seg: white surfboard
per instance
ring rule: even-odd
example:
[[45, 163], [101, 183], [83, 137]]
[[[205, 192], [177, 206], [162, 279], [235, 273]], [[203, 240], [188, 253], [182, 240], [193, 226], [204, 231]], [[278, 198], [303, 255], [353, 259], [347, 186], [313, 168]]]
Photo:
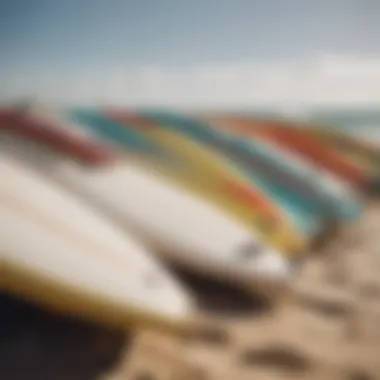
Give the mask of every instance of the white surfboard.
[[80, 200], [34, 171], [29, 169], [16, 159], [0, 154], [0, 173], [2, 180], [0, 190], [0, 248], [2, 264], [0, 283], [2, 290], [10, 291], [66, 313], [78, 315], [124, 328], [138, 325], [171, 328], [185, 328], [191, 321], [192, 304], [191, 299], [180, 285], [154, 257], [129, 234], [103, 219], [101, 215]]
[[46, 146], [2, 132], [0, 140], [1, 144], [0, 149], [13, 156], [21, 157], [28, 163], [66, 186], [114, 220], [138, 233], [157, 252], [173, 262], [251, 289], [261, 285], [261, 290], [282, 290], [283, 285], [289, 281], [293, 274], [293, 267], [283, 256], [263, 243], [249, 231], [218, 208], [167, 182], [157, 174], [134, 162], [117, 162], [111, 166], [86, 167], [54, 152]]

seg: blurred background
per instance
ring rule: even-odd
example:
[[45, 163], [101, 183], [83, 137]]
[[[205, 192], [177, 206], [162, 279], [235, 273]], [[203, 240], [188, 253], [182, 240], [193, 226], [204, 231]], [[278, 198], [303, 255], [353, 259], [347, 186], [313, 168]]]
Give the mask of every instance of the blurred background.
[[351, 111], [375, 108], [379, 103], [379, 48], [380, 28], [378, 24], [380, 5], [377, 0], [289, 1], [212, 0], [187, 2], [174, 0], [106, 1], [69, 0], [64, 2], [48, 0], [23, 1], [19, 0], [1, 2], [1, 94], [2, 101], [12, 101], [27, 97], [61, 103], [88, 104], [146, 105], [163, 106], [187, 109], [228, 109], [269, 112], [276, 111], [304, 113], [327, 109]]

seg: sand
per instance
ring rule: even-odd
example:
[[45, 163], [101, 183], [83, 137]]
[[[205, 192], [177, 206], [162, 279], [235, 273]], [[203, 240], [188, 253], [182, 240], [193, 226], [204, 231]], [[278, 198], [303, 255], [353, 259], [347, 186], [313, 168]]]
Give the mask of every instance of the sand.
[[106, 329], [48, 314], [2, 295], [1, 301], [0, 380], [7, 380], [78, 380], [96, 379], [107, 380], [196, 380], [208, 379], [213, 380], [316, 379], [353, 380], [380, 379], [380, 235], [380, 204], [372, 204], [359, 222], [340, 231], [340, 235], [320, 252], [307, 260], [295, 284], [293, 295], [271, 309], [259, 302], [210, 283], [189, 277], [183, 277], [198, 297], [200, 307], [213, 321], [214, 329], [191, 340], [185, 341], [149, 333], [140, 334], [132, 340]]

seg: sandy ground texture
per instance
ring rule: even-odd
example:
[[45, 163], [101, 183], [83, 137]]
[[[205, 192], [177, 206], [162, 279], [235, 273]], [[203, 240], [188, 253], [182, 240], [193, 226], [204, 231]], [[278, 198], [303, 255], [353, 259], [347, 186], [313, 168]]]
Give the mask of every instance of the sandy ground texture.
[[308, 259], [294, 287], [294, 295], [272, 310], [261, 302], [206, 281], [183, 274], [184, 279], [199, 297], [200, 308], [209, 315], [215, 327], [186, 342], [146, 333], [131, 339], [112, 331], [51, 315], [4, 295], [0, 296], [0, 380], [93, 380], [193, 380], [298, 379], [371, 380], [380, 379], [380, 261], [380, 204], [374, 204], [369, 207], [362, 220], [340, 232], [341, 236], [326, 246], [323, 253]]

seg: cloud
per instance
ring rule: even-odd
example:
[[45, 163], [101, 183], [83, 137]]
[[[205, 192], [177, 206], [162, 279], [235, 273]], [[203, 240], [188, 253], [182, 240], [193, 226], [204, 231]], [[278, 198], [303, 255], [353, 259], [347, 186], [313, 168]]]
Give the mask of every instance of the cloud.
[[25, 74], [13, 73], [5, 78], [7, 83], [0, 95], [14, 98], [26, 96], [32, 96], [42, 100], [67, 103], [84, 104], [151, 105], [185, 108], [241, 108], [264, 107], [300, 108], [318, 106], [350, 106], [380, 103], [380, 59], [361, 59], [353, 57], [325, 56], [314, 59], [282, 62], [260, 62], [205, 65], [196, 67], [170, 68], [149, 66], [131, 67], [118, 67], [101, 70], [80, 70], [68, 73], [44, 69], [38, 70]]

